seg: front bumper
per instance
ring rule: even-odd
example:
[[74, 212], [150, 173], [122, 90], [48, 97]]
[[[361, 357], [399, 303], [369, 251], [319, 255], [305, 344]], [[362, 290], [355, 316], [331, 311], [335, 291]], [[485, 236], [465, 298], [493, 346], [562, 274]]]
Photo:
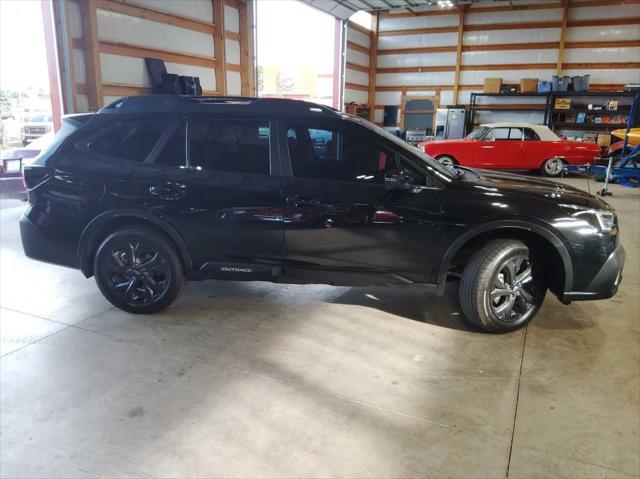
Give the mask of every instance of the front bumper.
[[561, 299], [564, 302], [587, 300], [607, 299], [612, 297], [616, 294], [622, 278], [622, 274], [625, 258], [625, 251], [622, 245], [618, 245], [610, 255], [596, 275], [584, 291], [576, 292], [565, 292]]

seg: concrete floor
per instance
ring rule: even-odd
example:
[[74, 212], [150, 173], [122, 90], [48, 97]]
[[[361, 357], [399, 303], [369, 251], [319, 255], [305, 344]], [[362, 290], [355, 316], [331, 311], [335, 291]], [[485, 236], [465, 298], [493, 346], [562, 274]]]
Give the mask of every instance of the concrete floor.
[[[0, 321], [2, 334], [0, 472], [2, 477], [459, 477], [639, 477], [640, 466], [640, 191], [613, 186], [611, 202], [618, 210], [628, 263], [620, 292], [612, 300], [563, 306], [551, 296], [529, 328], [507, 335], [486, 335], [471, 330], [461, 317], [454, 286], [444, 299], [426, 298], [393, 290], [215, 282], [191, 283], [179, 301], [163, 314], [147, 317], [128, 315], [109, 306], [93, 283], [76, 271], [28, 260], [23, 256], [16, 223], [25, 205], [15, 201], [4, 201], [1, 210]], [[584, 188], [583, 179], [564, 180]]]

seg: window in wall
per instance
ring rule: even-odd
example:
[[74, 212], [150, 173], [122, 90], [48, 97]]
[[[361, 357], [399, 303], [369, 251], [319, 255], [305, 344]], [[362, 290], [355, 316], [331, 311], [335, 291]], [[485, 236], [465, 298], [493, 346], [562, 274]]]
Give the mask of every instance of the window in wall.
[[301, 177], [372, 183], [383, 183], [386, 171], [398, 167], [396, 155], [354, 132], [346, 131], [340, 131], [330, 128], [297, 126], [289, 125], [287, 132], [289, 150], [294, 176]]
[[193, 121], [189, 123], [190, 166], [196, 169], [261, 174], [269, 175], [270, 169], [269, 124], [265, 122], [238, 120], [229, 120], [224, 122]]
[[86, 144], [86, 148], [91, 151], [102, 155], [134, 162], [143, 162], [169, 125], [169, 121], [160, 121], [158, 122], [126, 123], [107, 130], [102, 133], [100, 133]]

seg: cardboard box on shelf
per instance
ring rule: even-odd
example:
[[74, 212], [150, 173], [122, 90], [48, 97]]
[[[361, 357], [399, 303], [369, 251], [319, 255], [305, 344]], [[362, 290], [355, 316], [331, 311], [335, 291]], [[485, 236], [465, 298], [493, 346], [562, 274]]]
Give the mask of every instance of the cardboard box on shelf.
[[598, 134], [596, 143], [601, 147], [609, 147], [611, 143], [611, 135], [609, 134]]
[[556, 98], [555, 100], [554, 109], [559, 110], [567, 110], [571, 108], [571, 99], [569, 98]]
[[520, 92], [523, 93], [535, 93], [537, 92], [538, 84], [538, 79], [536, 78], [523, 78], [520, 82]]
[[484, 81], [483, 93], [500, 93], [500, 89], [502, 85], [502, 78], [485, 78]]

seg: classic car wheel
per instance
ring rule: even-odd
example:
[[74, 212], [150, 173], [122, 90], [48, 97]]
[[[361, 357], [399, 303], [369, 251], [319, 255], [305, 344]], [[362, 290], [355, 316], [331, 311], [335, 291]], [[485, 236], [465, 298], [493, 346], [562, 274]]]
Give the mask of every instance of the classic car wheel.
[[559, 158], [552, 158], [545, 160], [540, 169], [541, 173], [546, 176], [553, 177], [557, 177], [561, 175], [563, 171], [564, 167], [564, 161]]
[[444, 166], [448, 167], [452, 167], [456, 165], [457, 164], [455, 160], [451, 157], [446, 155], [444, 155], [437, 158], [437, 160]]
[[489, 243], [473, 256], [464, 271], [460, 287], [460, 303], [465, 316], [474, 324], [489, 332], [508, 332], [523, 326], [536, 315], [544, 299], [546, 291], [541, 274], [527, 246], [519, 240], [499, 239]]
[[96, 283], [106, 299], [119, 308], [128, 312], [145, 314], [156, 312], [166, 307], [174, 301], [182, 289], [185, 282], [182, 264], [173, 246], [158, 233], [142, 227], [130, 227], [112, 233], [101, 243], [96, 254], [94, 264], [94, 272]]

